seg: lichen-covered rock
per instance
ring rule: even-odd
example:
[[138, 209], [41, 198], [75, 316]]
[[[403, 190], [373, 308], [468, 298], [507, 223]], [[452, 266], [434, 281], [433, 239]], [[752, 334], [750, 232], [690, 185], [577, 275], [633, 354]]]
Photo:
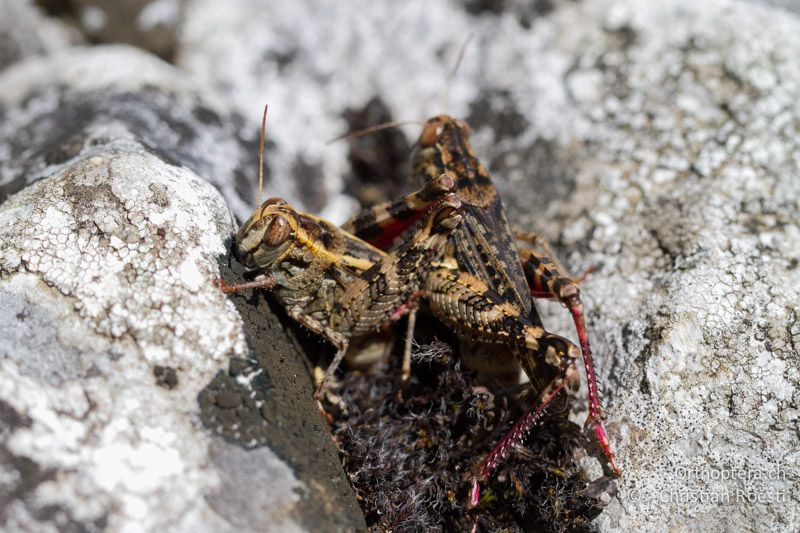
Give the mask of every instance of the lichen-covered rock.
[[611, 424], [624, 463], [619, 498], [598, 521], [607, 530], [653, 530], [688, 527], [719, 531], [740, 529], [794, 531], [800, 523], [798, 405], [800, 398], [797, 322], [800, 293], [800, 223], [799, 138], [800, 115], [795, 104], [800, 94], [800, 20], [779, 10], [739, 3], [663, 3], [639, 12], [631, 2], [606, 10], [593, 5], [582, 36], [594, 45], [576, 47], [572, 69], [563, 76], [573, 105], [572, 134], [559, 143], [575, 167], [575, 192], [548, 211], [564, 224], [560, 235], [563, 245], [587, 251], [583, 260], [603, 267], [586, 285], [599, 354], [607, 354], [604, 372]]
[[[345, 129], [342, 114], [380, 97], [396, 119], [422, 119], [442, 111], [440, 95], [448, 93], [448, 111], [467, 118], [475, 129], [475, 147], [493, 172], [514, 222], [546, 235], [574, 271], [599, 266], [583, 286], [591, 332], [609, 415], [608, 424], [623, 472], [618, 495], [597, 521], [603, 530], [760, 529], [794, 531], [800, 522], [798, 433], [800, 244], [799, 165], [800, 19], [785, 10], [752, 2], [626, 1], [544, 2], [548, 9], [532, 9], [519, 2], [403, 2], [387, 14], [382, 5], [339, 2], [320, 13], [312, 1], [274, 10], [259, 10], [248, 0], [224, 4], [197, 0], [189, 7], [177, 64], [235, 97], [236, 104], [248, 108], [264, 97], [271, 103], [273, 138], [284, 154], [320, 166], [325, 177], [346, 175], [345, 146], [321, 144]], [[567, 334], [571, 325], [561, 310], [545, 305], [545, 324]], [[445, 83], [466, 37], [476, 35], [448, 92]], [[322, 211], [327, 215], [344, 219], [340, 202]]]
[[[51, 58], [25, 60], [0, 75], [7, 120], [2, 125], [0, 180], [9, 196], [0, 206], [0, 421], [0, 522], [5, 530], [94, 530], [335, 531], [364, 529], [363, 519], [340, 467], [336, 451], [311, 398], [312, 383], [295, 341], [264, 302], [248, 314], [211, 284], [226, 267], [227, 243], [234, 229], [233, 217], [221, 194], [196, 172], [219, 171], [210, 181], [234, 196], [233, 168], [248, 146], [236, 138], [222, 139], [236, 124], [228, 115], [222, 119], [178, 72], [152, 57], [126, 48], [77, 49]], [[113, 67], [122, 63], [136, 72]]]
[[183, 0], [128, 0], [124, 2], [106, 2], [95, 0], [77, 0], [67, 4], [66, 8], [77, 21], [81, 30], [92, 42], [129, 44], [149, 51], [165, 59], [169, 59], [174, 50], [176, 28], [179, 23]]
[[[233, 226], [222, 200], [210, 186], [185, 170], [165, 164], [150, 154], [114, 148], [76, 162], [67, 169], [20, 192], [1, 206], [0, 310], [2, 308], [0, 391], [6, 415], [20, 421], [7, 429], [3, 440], [4, 470], [20, 475], [8, 488], [13, 500], [4, 507], [5, 527], [29, 529], [66, 518], [81, 527], [102, 529], [101, 524], [123, 530], [135, 523], [148, 530], [206, 524], [229, 528], [205, 501], [225, 482], [222, 469], [206, 467], [233, 445], [212, 443], [196, 416], [198, 391], [234, 355], [245, 355], [246, 346], [238, 315], [225, 297], [208, 287], [217, 270], [216, 257], [225, 251], [223, 240]], [[291, 470], [264, 448], [252, 454], [285, 477], [292, 478]], [[172, 388], [159, 387], [153, 372], [156, 366], [174, 369], [177, 382]], [[272, 510], [290, 507], [299, 496], [283, 493], [283, 488], [273, 495]], [[33, 469], [40, 474], [34, 477], [24, 469]]]
[[77, 32], [71, 31], [64, 25], [57, 21], [49, 19], [29, 0], [0, 0], [0, 71], [17, 61], [33, 55], [44, 55], [56, 52], [66, 47], [81, 41], [80, 37]]
[[37, 179], [70, 164], [74, 157], [87, 154], [110, 138], [135, 138], [151, 152], [165, 160], [191, 169], [217, 187], [236, 216], [243, 219], [250, 215], [250, 200], [255, 196], [258, 154], [256, 139], [257, 128], [242, 133], [242, 118], [227, 112], [228, 106], [169, 65], [144, 52], [125, 46], [102, 46], [88, 49], [76, 48], [40, 58], [34, 58], [10, 67], [0, 75], [0, 109], [5, 116], [0, 125], [0, 201]]

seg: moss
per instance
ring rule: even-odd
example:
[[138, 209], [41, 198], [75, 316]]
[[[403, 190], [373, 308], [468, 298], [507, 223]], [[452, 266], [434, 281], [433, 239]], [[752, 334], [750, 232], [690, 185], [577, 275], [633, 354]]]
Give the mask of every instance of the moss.
[[482, 488], [482, 498], [476, 510], [466, 510], [472, 469], [489, 452], [512, 423], [530, 406], [528, 390], [509, 391], [479, 384], [474, 373], [464, 370], [447, 343], [436, 340], [415, 350], [412, 377], [402, 390], [397, 357], [367, 372], [348, 372], [330, 397], [338, 399], [329, 407], [334, 417], [334, 432], [341, 451], [344, 466], [372, 531], [469, 530], [474, 519], [479, 521], [481, 531], [525, 531], [536, 530], [561, 531], [591, 530], [590, 521], [602, 511], [602, 504], [593, 496], [599, 493], [573, 459], [575, 448], [586, 443], [578, 427], [566, 419], [566, 401], [561, 401], [561, 409], [554, 407], [521, 446], [514, 448]]

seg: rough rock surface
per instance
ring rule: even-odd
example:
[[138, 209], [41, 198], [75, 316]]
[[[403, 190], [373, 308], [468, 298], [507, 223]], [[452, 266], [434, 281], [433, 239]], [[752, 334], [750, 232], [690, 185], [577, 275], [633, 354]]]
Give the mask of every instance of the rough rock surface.
[[0, 174], [7, 199], [0, 206], [0, 464], [0, 522], [6, 530], [173, 530], [256, 531], [351, 530], [365, 527], [331, 441], [311, 399], [311, 383], [296, 343], [266, 305], [243, 314], [211, 283], [225, 267], [226, 244], [234, 228], [231, 212], [217, 189], [197, 175], [202, 172], [224, 192], [235, 195], [234, 164], [249, 146], [230, 134], [237, 121], [217, 109], [168, 65], [131, 48], [79, 49], [46, 58], [33, 58], [7, 69], [0, 77], [2, 107], [7, 111], [0, 148], [4, 153]]
[[34, 55], [43, 55], [55, 52], [67, 46], [80, 42], [80, 36], [63, 25], [44, 16], [42, 12], [27, 1], [21, 0], [0, 0], [0, 70], [26, 57]]
[[[388, 17], [381, 6], [339, 2], [318, 13], [315, 2], [298, 2], [275, 11], [260, 11], [248, 0], [221, 5], [201, 0], [190, 3], [177, 64], [229, 94], [243, 110], [266, 98], [271, 103], [271, 136], [284, 154], [321, 166], [329, 190], [341, 188], [335, 180], [347, 167], [344, 144], [325, 147], [322, 142], [346, 129], [341, 119], [346, 109], [362, 107], [378, 96], [397, 119], [423, 119], [442, 110], [440, 98], [465, 36], [475, 35], [449, 91], [448, 110], [471, 121], [477, 151], [489, 163], [515, 222], [546, 235], [573, 271], [597, 265], [584, 290], [611, 434], [623, 472], [618, 497], [596, 521], [603, 530], [663, 530], [671, 528], [794, 530], [800, 522], [798, 434], [798, 292], [800, 288], [798, 99], [800, 91], [800, 19], [783, 9], [741, 2], [535, 2], [453, 2], [435, 7], [426, 2], [403, 2]], [[567, 333], [570, 325], [560, 310], [545, 305], [547, 325]], [[334, 203], [322, 213], [341, 219], [345, 216]]]
[[637, 10], [623, 4], [607, 10], [595, 4], [585, 13], [599, 23], [585, 26], [575, 54], [563, 81], [572, 109], [569, 134], [559, 133], [556, 155], [570, 161], [575, 179], [571, 195], [545, 211], [563, 225], [557, 235], [562, 246], [583, 252], [583, 263], [603, 265], [586, 285], [598, 353], [606, 361], [603, 372], [611, 426], [623, 462], [619, 497], [597, 521], [606, 530], [658, 530], [688, 527], [720, 531], [740, 529], [793, 531], [800, 522], [798, 412], [800, 385], [797, 318], [800, 293], [800, 204], [798, 114], [795, 103], [800, 95], [800, 20], [784, 13], [746, 4], [703, 4], [702, 8], [680, 3]]
[[[800, 19], [786, 10], [757, 2], [604, 0], [524, 2], [515, 0], [411, 1], [395, 4], [301, 1], [269, 9], [254, 0], [187, 0], [176, 51], [176, 66], [205, 84], [213, 108], [236, 110], [203, 128], [185, 111], [196, 94], [176, 88], [175, 121], [155, 121], [159, 113], [143, 111], [148, 126], [135, 136], [152, 154], [174, 145], [190, 154], [178, 159], [217, 186], [238, 218], [247, 216], [256, 151], [223, 144], [234, 135], [252, 140], [263, 103], [270, 103], [268, 196], [280, 195], [340, 222], [356, 204], [343, 193], [342, 177], [350, 174], [346, 143], [324, 144], [346, 129], [345, 111], [363, 108], [377, 96], [395, 119], [424, 119], [445, 109], [473, 125], [475, 148], [493, 173], [514, 222], [544, 234], [573, 272], [598, 265], [584, 285], [590, 331], [609, 418], [607, 424], [623, 471], [618, 494], [595, 522], [603, 530], [796, 530], [800, 523], [798, 407], [800, 354], [800, 230], [799, 180]], [[0, 78], [0, 193], [11, 194], [37, 178], [63, 172], [86, 156], [96, 134], [48, 141], [46, 133], [59, 127], [57, 98], [28, 99], [8, 81], [52, 77], [68, 88], [68, 102], [104, 100], [108, 78], [83, 59], [105, 53], [81, 51], [8, 69]], [[83, 447], [56, 456], [20, 450], [32, 436], [70, 418], [32, 404], [49, 397], [51, 373], [35, 378], [9, 357], [2, 363], [19, 376], [0, 411], [9, 428], [3, 456], [21, 479], [8, 490], [13, 513], [35, 513], [47, 520], [70, 507], [53, 502], [53, 484], [64, 475], [79, 492], [74, 461], [90, 461]], [[46, 325], [62, 315], [64, 294], [23, 302], [32, 274], [3, 279], [9, 309], [32, 304], [36, 336], [4, 333], [20, 345], [52, 345], [46, 335], [59, 335], [91, 347], [52, 351], [50, 364], [63, 372], [100, 372], [104, 358], [89, 334], [69, 335]], [[206, 425], [228, 422], [221, 434], [262, 443], [267, 435], [242, 394], [219, 394], [250, 375], [252, 363], [239, 358], [200, 395]], [[175, 79], [175, 71], [131, 56], [125, 68], [137, 75], [113, 74], [133, 97], [148, 93], [149, 80]], [[108, 110], [86, 132], [137, 123], [139, 111], [122, 120]], [[561, 309], [543, 305], [547, 326], [569, 336], [570, 325]], [[83, 516], [59, 518], [103, 527], [102, 497]], [[191, 508], [186, 524], [205, 513], [231, 521], [238, 504], [229, 503], [227, 513]], [[66, 413], [81, 416], [80, 394], [60, 391]], [[170, 364], [157, 363], [147, 376], [167, 385], [173, 382]], [[447, 81], [465, 38], [475, 35], [451, 84]], [[22, 250], [2, 258], [13, 270], [22, 265]], [[140, 354], [111, 361], [115, 364], [152, 363]], [[181, 127], [208, 132], [200, 139], [182, 138]], [[132, 488], [124, 509], [141, 508]], [[215, 372], [201, 365], [192, 371], [205, 379]], [[419, 131], [413, 125], [405, 130], [410, 143]], [[600, 471], [593, 459], [585, 460], [593, 476]], [[228, 460], [250, 453], [235, 447]], [[218, 456], [213, 445], [197, 457]], [[229, 484], [215, 485], [222, 500]], [[62, 387], [80, 387], [66, 375]], [[28, 130], [7, 127], [12, 123], [29, 124]], [[766, 2], [795, 9], [789, 2]], [[186, 381], [178, 371], [178, 391]]]
[[169, 65], [139, 50], [123, 46], [104, 46], [92, 48], [76, 48], [16, 64], [1, 74], [0, 114], [6, 117], [0, 124], [0, 201], [63, 164], [82, 151], [109, 138], [122, 137], [135, 138], [149, 150], [165, 160], [185, 164], [217, 187], [236, 216], [246, 218], [250, 214], [249, 200], [255, 196], [258, 148], [255, 139], [257, 128], [241, 133], [242, 119], [227, 112], [228, 105], [191, 82], [187, 77]]

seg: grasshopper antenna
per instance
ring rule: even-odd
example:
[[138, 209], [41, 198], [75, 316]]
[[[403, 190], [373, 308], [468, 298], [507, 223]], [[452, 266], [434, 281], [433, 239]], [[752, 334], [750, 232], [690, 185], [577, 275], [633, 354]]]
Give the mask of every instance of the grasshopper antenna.
[[[340, 140], [355, 138], [370, 134], [387, 129], [407, 125], [417, 125], [424, 126], [425, 123], [421, 121], [407, 120], [409, 121], [400, 121], [388, 122], [341, 135], [328, 140], [325, 144], [331, 144]], [[447, 77], [446, 88], [442, 96], [442, 110], [446, 111], [448, 97], [451, 84], [457, 73], [466, 51], [468, 45], [474, 37], [474, 34], [470, 34], [465, 40], [460, 49], [455, 65]]]
[[257, 207], [261, 206], [261, 202], [263, 185], [264, 161], [265, 139], [265, 126], [268, 109], [268, 104], [265, 104], [262, 118], [260, 134], [259, 163], [259, 183], [256, 208]]
[[442, 94], [441, 107], [444, 113], [446, 113], [450, 90], [466, 51], [467, 47], [474, 37], [474, 32], [466, 38], [461, 47], [455, 63], [446, 80], [446, 87], [444, 93]]
[[331, 144], [340, 140], [356, 138], [374, 133], [383, 130], [406, 125], [425, 125], [422, 121], [407, 120], [409, 121], [398, 121], [388, 122], [341, 135], [327, 141], [326, 144]]

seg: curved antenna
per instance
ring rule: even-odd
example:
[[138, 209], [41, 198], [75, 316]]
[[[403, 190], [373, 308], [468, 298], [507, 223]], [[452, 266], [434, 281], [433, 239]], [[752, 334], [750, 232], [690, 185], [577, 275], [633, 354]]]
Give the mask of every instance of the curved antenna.
[[446, 114], [448, 100], [449, 98], [450, 89], [463, 59], [467, 47], [476, 34], [471, 33], [465, 40], [461, 47], [454, 66], [446, 79], [446, 85], [445, 90], [442, 96], [441, 104], [442, 112]]
[[[387, 129], [405, 125], [417, 125], [424, 126], [426, 122], [411, 120], [399, 121], [388, 122], [341, 135], [328, 140], [325, 144], [331, 144], [340, 140], [355, 138], [370, 134]], [[474, 37], [474, 33], [471, 33], [465, 40], [460, 49], [455, 65], [447, 77], [445, 90], [443, 94], [442, 103], [443, 113], [446, 112], [447, 102], [449, 95], [450, 86], [457, 73], [464, 56], [467, 47]]]
[[261, 207], [261, 201], [263, 185], [264, 161], [265, 135], [265, 126], [268, 108], [268, 104], [265, 104], [262, 118], [260, 134], [259, 163], [259, 184], [256, 208]]
[[333, 138], [327, 141], [326, 144], [330, 144], [339, 140], [355, 138], [387, 129], [405, 125], [424, 125], [423, 121], [417, 121], [410, 120], [406, 121], [399, 121], [387, 122], [352, 132], [347, 133]]

